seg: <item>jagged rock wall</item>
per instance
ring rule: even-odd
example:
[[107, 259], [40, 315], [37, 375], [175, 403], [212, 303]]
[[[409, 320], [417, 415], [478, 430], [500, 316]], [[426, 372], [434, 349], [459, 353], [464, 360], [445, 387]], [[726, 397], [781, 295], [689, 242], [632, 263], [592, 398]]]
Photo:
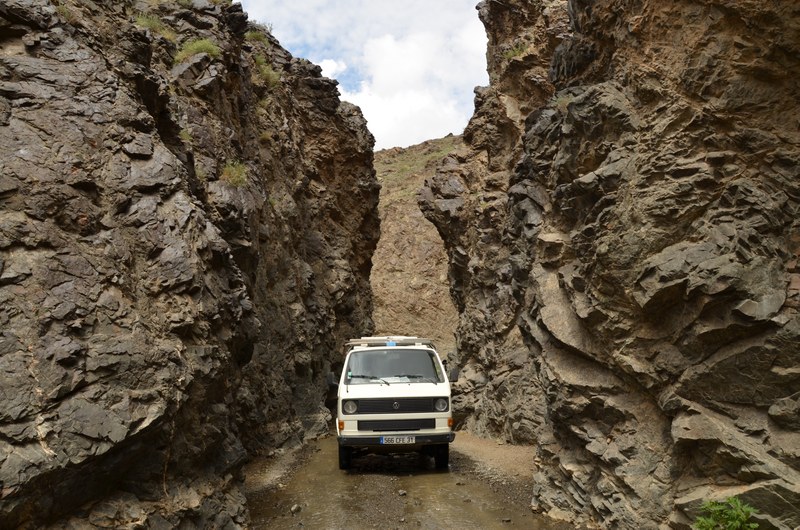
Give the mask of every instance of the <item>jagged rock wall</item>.
[[703, 500], [737, 496], [761, 510], [760, 527], [790, 529], [800, 526], [800, 317], [800, 240], [797, 221], [800, 202], [800, 52], [800, 9], [793, 2], [608, 0], [556, 2], [484, 1], [478, 6], [489, 36], [490, 87], [477, 90], [475, 114], [464, 136], [473, 152], [448, 159], [420, 195], [420, 207], [437, 226], [449, 252], [451, 288], [460, 312], [458, 357], [466, 376], [456, 403], [469, 428], [537, 445], [539, 470], [532, 499], [534, 508], [559, 518], [621, 528], [687, 527]]
[[[377, 186], [372, 167], [372, 138], [358, 109], [339, 101], [334, 81], [322, 78], [318, 67], [289, 55], [265, 29], [249, 24], [239, 5], [225, 2], [120, 2], [5, 0], [0, 4], [0, 283], [0, 528], [55, 526], [239, 527], [248, 519], [237, 471], [249, 451], [274, 448], [325, 430], [324, 377], [344, 338], [371, 331], [370, 258], [378, 239]], [[219, 49], [173, 59], [187, 41], [206, 38]]]

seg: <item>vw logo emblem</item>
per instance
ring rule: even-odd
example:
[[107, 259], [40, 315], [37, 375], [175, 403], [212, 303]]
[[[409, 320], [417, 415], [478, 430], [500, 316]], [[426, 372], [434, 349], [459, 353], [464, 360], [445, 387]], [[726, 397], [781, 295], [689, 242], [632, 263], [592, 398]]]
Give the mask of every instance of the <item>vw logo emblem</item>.
[[392, 406], [394, 410], [398, 410], [400, 407], [400, 403], [396, 401], [394, 402], [393, 402]]

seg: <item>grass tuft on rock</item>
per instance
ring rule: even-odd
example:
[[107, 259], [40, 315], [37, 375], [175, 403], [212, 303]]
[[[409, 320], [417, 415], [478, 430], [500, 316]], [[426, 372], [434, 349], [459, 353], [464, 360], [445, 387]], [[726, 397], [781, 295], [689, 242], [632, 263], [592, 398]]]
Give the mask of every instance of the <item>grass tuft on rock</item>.
[[136, 19], [136, 25], [149, 30], [154, 34], [159, 35], [172, 42], [174, 42], [177, 37], [175, 32], [168, 26], [156, 15], [139, 14]]
[[193, 39], [185, 43], [177, 53], [174, 60], [176, 64], [186, 61], [188, 58], [201, 53], [205, 53], [215, 59], [221, 57], [221, 49], [209, 39]]
[[278, 84], [280, 80], [280, 75], [269, 63], [266, 57], [262, 55], [257, 55], [253, 58], [256, 65], [256, 70], [258, 74], [258, 78], [268, 87], [272, 87]]
[[263, 31], [255, 30], [250, 30], [245, 33], [245, 40], [249, 42], [267, 42], [268, 40], [267, 35]]
[[248, 179], [246, 166], [240, 162], [228, 162], [224, 167], [220, 176], [220, 181], [224, 182], [234, 187], [242, 187], [247, 183]]

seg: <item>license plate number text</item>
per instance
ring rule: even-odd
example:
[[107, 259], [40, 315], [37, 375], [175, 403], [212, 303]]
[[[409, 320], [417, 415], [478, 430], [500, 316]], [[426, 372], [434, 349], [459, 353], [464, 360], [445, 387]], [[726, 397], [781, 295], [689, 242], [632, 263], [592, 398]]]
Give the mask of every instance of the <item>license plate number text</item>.
[[382, 436], [380, 440], [381, 444], [411, 444], [415, 443], [415, 436], [407, 435], [401, 436]]

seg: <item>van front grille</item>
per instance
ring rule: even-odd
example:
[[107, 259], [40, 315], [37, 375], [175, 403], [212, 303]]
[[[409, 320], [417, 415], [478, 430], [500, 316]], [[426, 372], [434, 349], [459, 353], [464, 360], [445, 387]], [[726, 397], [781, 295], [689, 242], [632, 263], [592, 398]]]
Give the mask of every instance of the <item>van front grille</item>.
[[431, 418], [429, 419], [388, 420], [368, 420], [358, 421], [358, 431], [414, 431], [424, 429], [431, 429], [435, 428], [435, 419]]
[[363, 399], [357, 400], [357, 414], [408, 413], [416, 413], [435, 412], [434, 405], [436, 398], [430, 397], [415, 398]]

